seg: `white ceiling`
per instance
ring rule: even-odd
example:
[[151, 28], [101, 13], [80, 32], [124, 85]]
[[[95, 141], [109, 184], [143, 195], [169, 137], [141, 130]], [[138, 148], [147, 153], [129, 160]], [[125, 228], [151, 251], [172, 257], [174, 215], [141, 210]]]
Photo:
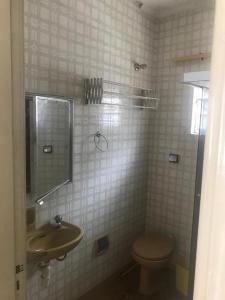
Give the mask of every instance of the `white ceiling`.
[[207, 8], [214, 7], [215, 3], [215, 0], [142, 0], [138, 1], [134, 1], [137, 3], [143, 3], [141, 10], [146, 13], [160, 17], [163, 17], [174, 13], [178, 13], [183, 11], [202, 8]]

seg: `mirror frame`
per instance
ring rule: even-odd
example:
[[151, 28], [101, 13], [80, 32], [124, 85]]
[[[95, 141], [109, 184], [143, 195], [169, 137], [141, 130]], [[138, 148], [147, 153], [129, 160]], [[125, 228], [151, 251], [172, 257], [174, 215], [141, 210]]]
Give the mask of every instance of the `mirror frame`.
[[[26, 111], [26, 182], [27, 194], [29, 193], [31, 196], [31, 200], [41, 205], [45, 202], [42, 200], [66, 184], [71, 183], [73, 179], [73, 125], [74, 121], [73, 106], [74, 98], [69, 98], [62, 96], [49, 95], [36, 93], [25, 93]], [[37, 197], [35, 193], [32, 193], [32, 186], [34, 186], [35, 175], [32, 176], [32, 171], [35, 172], [35, 164], [34, 160], [30, 159], [31, 147], [30, 139], [32, 138], [34, 141], [34, 149], [37, 144], [37, 132], [35, 123], [31, 129], [30, 116], [33, 113], [36, 121], [37, 113], [37, 100], [41, 100], [42, 97], [44, 100], [49, 99], [65, 102], [65, 101], [69, 103], [69, 136], [70, 140], [69, 147], [69, 159], [71, 163], [69, 165], [69, 175], [68, 179], [48, 190], [48, 192], [44, 193]], [[29, 105], [31, 102], [34, 103], [34, 109], [31, 114], [30, 111]], [[35, 148], [33, 152], [36, 152]], [[40, 97], [40, 99], [37, 98]]]

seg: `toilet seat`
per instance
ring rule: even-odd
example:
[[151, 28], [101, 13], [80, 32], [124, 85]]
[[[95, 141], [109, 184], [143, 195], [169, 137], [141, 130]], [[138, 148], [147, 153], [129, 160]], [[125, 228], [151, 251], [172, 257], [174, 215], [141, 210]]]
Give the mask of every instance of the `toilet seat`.
[[139, 257], [144, 260], [157, 261], [159, 261], [167, 259], [172, 254], [174, 247], [174, 243], [173, 239], [164, 236], [159, 234], [152, 233], [147, 235], [146, 235], [136, 240], [133, 245], [133, 253], [138, 257]]

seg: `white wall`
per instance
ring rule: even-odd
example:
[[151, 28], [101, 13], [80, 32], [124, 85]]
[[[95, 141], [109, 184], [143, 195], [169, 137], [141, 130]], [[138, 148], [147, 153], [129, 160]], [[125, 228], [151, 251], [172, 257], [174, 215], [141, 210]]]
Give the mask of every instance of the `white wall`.
[[225, 45], [224, 41], [225, 31], [225, 21], [224, 17], [225, 11], [225, 2], [222, 0], [217, 0], [216, 4], [215, 25], [213, 47], [210, 100], [209, 107], [209, 119], [208, 130], [206, 140], [203, 175], [201, 203], [197, 260], [194, 300], [220, 300], [225, 299], [225, 288], [224, 284], [225, 276], [225, 243], [224, 228], [225, 204], [224, 200], [225, 190], [225, 166], [224, 162], [225, 144], [225, 122], [224, 118], [225, 104], [225, 75], [224, 71], [225, 65]]

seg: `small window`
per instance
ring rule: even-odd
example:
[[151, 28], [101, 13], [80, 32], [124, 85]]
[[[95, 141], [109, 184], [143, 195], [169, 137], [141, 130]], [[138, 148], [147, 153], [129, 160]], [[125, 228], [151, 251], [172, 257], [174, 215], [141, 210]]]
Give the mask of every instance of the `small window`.
[[205, 133], [207, 127], [208, 107], [208, 90], [204, 88], [194, 87], [193, 99], [192, 114], [191, 130], [191, 134], [195, 135], [199, 135], [201, 129], [201, 133]]

